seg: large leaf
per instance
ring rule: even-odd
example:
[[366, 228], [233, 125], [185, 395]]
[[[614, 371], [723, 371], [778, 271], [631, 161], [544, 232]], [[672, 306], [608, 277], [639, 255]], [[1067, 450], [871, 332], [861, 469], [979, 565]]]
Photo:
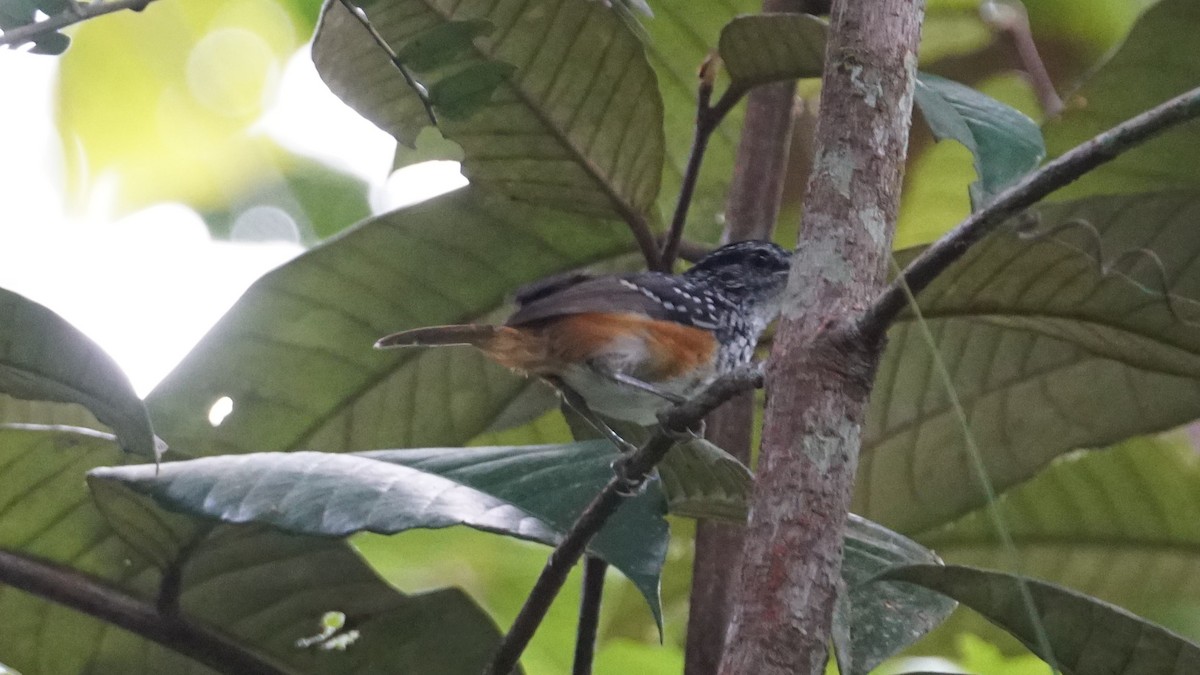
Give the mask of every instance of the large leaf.
[[[607, 441], [593, 441], [562, 445], [525, 447], [421, 449], [344, 454], [306, 452], [266, 453], [205, 458], [161, 466], [143, 465], [94, 469], [93, 478], [118, 481], [151, 496], [172, 509], [232, 522], [259, 522], [306, 535], [341, 536], [362, 531], [390, 534], [414, 528], [441, 528], [460, 525], [554, 545], [613, 474], [610, 465], [616, 455]], [[638, 585], [658, 618], [658, 580], [666, 550], [665, 501], [655, 482], [647, 490], [623, 506], [589, 547], [592, 553], [607, 560]]]
[[[1009, 556], [999, 542], [986, 512], [976, 511], [947, 526], [919, 536], [922, 543], [933, 548], [952, 563], [993, 567], [1033, 575], [1098, 597], [1142, 615], [1167, 619], [1174, 615], [1191, 614], [1200, 597], [1200, 507], [1200, 461], [1186, 438], [1173, 443], [1166, 439], [1136, 439], [1113, 449], [1070, 455], [1004, 496], [997, 506], [1016, 547], [1016, 561]], [[1196, 637], [1195, 627], [1180, 626], [1189, 636]]]
[[745, 89], [779, 80], [820, 77], [822, 73], [827, 30], [827, 23], [813, 16], [802, 14], [760, 14], [736, 17], [722, 29], [719, 42], [719, 52], [735, 88]]
[[976, 209], [986, 205], [992, 198], [1038, 165], [1046, 154], [1041, 132], [1033, 120], [1016, 110], [967, 86], [931, 74], [921, 73], [915, 83], [914, 98], [928, 124], [938, 140], [953, 139], [971, 151], [979, 180], [969, 188]]
[[[1191, 46], [1200, 27], [1200, 5], [1192, 0], [1162, 0], [1145, 12], [1118, 51], [1067, 100], [1068, 110], [1045, 126], [1046, 140], [1051, 156], [1057, 155], [1115, 125], [1200, 84], [1200, 65]], [[1195, 188], [1200, 177], [1195, 165], [1200, 155], [1200, 122], [1193, 121], [1126, 153], [1055, 194], [1056, 199], [1092, 194], [1136, 192], [1180, 187]]]
[[[467, 348], [378, 351], [371, 348], [375, 340], [389, 332], [419, 326], [493, 319], [514, 288], [545, 275], [616, 256], [633, 246], [621, 225], [527, 207], [467, 189], [373, 219], [312, 250], [260, 279], [188, 356], [147, 398], [164, 439], [195, 454], [311, 449], [330, 451], [464, 443], [488, 427], [527, 383]], [[233, 399], [234, 411], [214, 430], [206, 417], [212, 404], [225, 395]]]
[[0, 392], [21, 399], [81, 404], [115, 432], [126, 450], [148, 456], [156, 456], [156, 443], [147, 410], [118, 366], [98, 345], [51, 310], [10, 291], [0, 289]]
[[[1190, 322], [1197, 313], [1186, 301], [1168, 302], [1163, 295], [1158, 266], [1143, 257], [1127, 274], [1100, 275], [1091, 253], [1100, 234], [1107, 261], [1120, 252], [1146, 247], [1155, 251], [1175, 296], [1200, 298], [1200, 268], [1190, 263], [1200, 252], [1200, 194], [1175, 193], [1097, 198], [1040, 208], [1040, 231], [1080, 218], [1089, 223], [1034, 240], [1023, 240], [1013, 229], [1002, 230], [975, 247], [920, 296], [922, 309], [994, 486], [1001, 490], [1029, 478], [1057, 455], [1076, 448], [1107, 445], [1134, 435], [1170, 428], [1200, 416], [1200, 334]], [[909, 314], [893, 328], [871, 399], [854, 510], [902, 532], [920, 532], [984, 504], [966, 449], [963, 432], [920, 328]]]
[[[663, 152], [662, 105], [655, 77], [638, 38], [610, 7], [587, 0], [541, 0], [517, 5], [490, 0], [377, 0], [359, 4], [384, 39], [405, 55], [442, 113], [440, 127], [445, 136], [463, 146], [463, 172], [474, 182], [522, 200], [591, 215], [620, 218], [647, 213], [658, 193]], [[411, 146], [428, 119], [420, 99], [358, 21], [336, 0], [326, 2], [313, 44], [313, 57], [319, 73], [335, 94], [401, 142]]]
[[[1200, 647], [1167, 630], [1109, 604], [1057, 585], [1009, 574], [959, 566], [915, 565], [887, 571], [881, 578], [912, 583], [938, 591], [967, 605], [1011, 633], [1030, 649], [1040, 653], [1040, 632], [1053, 654], [1042, 654], [1069, 675], [1111, 674], [1116, 675], [1182, 675], [1200, 670]], [[1027, 589], [1035, 607], [1033, 616], [1023, 597], [1022, 584]]]
[[[206, 528], [162, 512], [148, 512], [113, 490], [96, 495], [108, 514], [119, 512], [118, 522], [131, 530], [118, 534], [96, 508], [81, 479], [87, 470], [125, 460], [107, 434], [58, 428], [0, 428], [0, 547], [73, 567], [153, 603], [163, 561], [178, 559], [184, 545], [192, 548], [183, 573], [179, 605], [184, 616], [214, 627], [296, 672], [337, 674], [374, 673], [395, 669], [455, 675], [480, 671], [499, 635], [493, 623], [459, 591], [447, 590], [406, 597], [382, 582], [343, 542], [284, 534], [255, 527], [220, 526], [205, 535]], [[159, 673], [211, 673], [183, 656], [73, 610], [0, 585], [0, 609], [5, 627], [0, 633], [0, 660], [26, 673], [73, 675], [80, 672]], [[341, 611], [354, 621], [361, 637], [345, 653], [297, 649], [295, 640], [318, 632], [320, 617], [327, 611]]]

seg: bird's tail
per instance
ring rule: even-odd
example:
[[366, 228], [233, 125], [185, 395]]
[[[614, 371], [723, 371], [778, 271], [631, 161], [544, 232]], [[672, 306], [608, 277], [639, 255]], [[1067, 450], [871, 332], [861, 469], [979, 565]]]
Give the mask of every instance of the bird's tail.
[[500, 331], [513, 330], [506, 327], [482, 324], [466, 324], [464, 325], [450, 325], [418, 328], [392, 334], [379, 339], [374, 346], [380, 349], [396, 347], [470, 345], [484, 349], [497, 338]]

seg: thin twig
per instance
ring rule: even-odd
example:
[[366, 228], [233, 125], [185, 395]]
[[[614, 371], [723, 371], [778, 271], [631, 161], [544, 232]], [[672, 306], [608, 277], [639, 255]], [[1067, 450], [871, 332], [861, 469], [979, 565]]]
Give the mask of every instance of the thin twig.
[[677, 437], [692, 428], [706, 415], [722, 403], [742, 391], [762, 386], [763, 375], [760, 369], [749, 367], [726, 375], [715, 381], [694, 398], [669, 409], [661, 415], [659, 428], [636, 452], [621, 460], [619, 476], [615, 475], [591, 501], [552, 553], [518, 615], [498, 649], [486, 673], [493, 675], [507, 675], [513, 670], [554, 599], [560, 591], [570, 570], [584, 553], [587, 545], [623, 502], [629, 481], [643, 481], [677, 441]]
[[188, 657], [219, 672], [249, 675], [286, 675], [286, 672], [211, 630], [191, 622], [178, 615], [160, 614], [152, 604], [132, 596], [99, 579], [60, 564], [0, 548], [0, 583], [10, 586], [92, 616], [129, 631]]
[[413, 90], [420, 100], [432, 125], [439, 126], [427, 89], [417, 81], [392, 48], [372, 24], [363, 9], [353, 4], [351, 0], [340, 0], [341, 4], [354, 16], [369, 33], [378, 46], [386, 53], [392, 63], [402, 75], [409, 87]]
[[1018, 57], [1034, 91], [1045, 116], [1053, 117], [1063, 110], [1064, 105], [1047, 70], [1033, 37], [1027, 11], [1023, 3], [1018, 0], [997, 0], [981, 5], [981, 13], [985, 21], [999, 30], [1009, 35], [1017, 52]]
[[731, 86], [713, 106], [711, 102], [718, 61], [715, 57], [709, 57], [701, 67], [697, 97], [697, 108], [694, 135], [677, 202], [670, 227], [661, 251], [661, 264], [665, 271], [670, 271], [677, 256], [688, 213], [698, 179], [701, 165], [709, 141], [713, 133], [730, 110], [739, 102], [746, 92], [744, 88]]
[[591, 675], [592, 672], [605, 577], [608, 565], [603, 559], [585, 555], [583, 569], [582, 593], [579, 610], [579, 617], [572, 675]]
[[1200, 116], [1200, 88], [1196, 88], [1122, 123], [1063, 154], [999, 195], [983, 209], [972, 214], [922, 253], [907, 266], [902, 275], [891, 283], [874, 301], [858, 321], [860, 333], [868, 339], [879, 340], [906, 305], [905, 283], [916, 296], [973, 245], [1010, 218], [1054, 191], [1076, 180], [1088, 172], [1177, 125]]
[[142, 11], [154, 0], [95, 0], [86, 4], [70, 3], [69, 8], [44, 20], [10, 29], [0, 34], [0, 46], [17, 46], [29, 42], [42, 35], [55, 32], [63, 28], [107, 14], [125, 10]]

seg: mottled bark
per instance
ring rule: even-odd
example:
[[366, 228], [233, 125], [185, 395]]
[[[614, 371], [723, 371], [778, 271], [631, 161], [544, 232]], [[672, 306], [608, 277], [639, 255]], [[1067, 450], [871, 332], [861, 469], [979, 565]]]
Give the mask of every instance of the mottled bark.
[[782, 318], [768, 370], [768, 401], [761, 452], [743, 556], [740, 588], [721, 671], [727, 675], [790, 675], [822, 672], [842, 558], [842, 535], [856, 470], [863, 416], [880, 345], [859, 339], [853, 319], [882, 288], [897, 211], [910, 121], [917, 45], [924, 4], [921, 0], [876, 0], [872, 2], [843, 1], [834, 3], [817, 132], [816, 157], [805, 203], [805, 213]]

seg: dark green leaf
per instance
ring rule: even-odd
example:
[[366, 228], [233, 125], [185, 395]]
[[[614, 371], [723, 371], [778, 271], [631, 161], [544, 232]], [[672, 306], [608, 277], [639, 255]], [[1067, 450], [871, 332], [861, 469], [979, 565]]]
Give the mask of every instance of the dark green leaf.
[[0, 289], [0, 391], [20, 399], [76, 403], [86, 407], [103, 423], [115, 431], [126, 451], [156, 457], [156, 441], [146, 408], [117, 364], [95, 343], [52, 311], [13, 292]]
[[[459, 107], [439, 122], [444, 135], [464, 148], [463, 171], [473, 183], [524, 201], [595, 216], [624, 219], [629, 213], [647, 214], [658, 193], [663, 151], [662, 102], [641, 42], [625, 22], [604, 3], [587, 0], [555, 0], [518, 6], [493, 0], [465, 3], [448, 0], [375, 0], [360, 5], [388, 44], [414, 47], [410, 59], [434, 49], [433, 61], [445, 60], [439, 41], [414, 42], [434, 27], [461, 22], [487, 22], [496, 28], [491, 36], [475, 36], [460, 56], [418, 77], [430, 91], [443, 86], [440, 81], [470, 66], [488, 65], [466, 81], [473, 97], [438, 96]], [[327, 2], [312, 45], [318, 72], [336, 95], [408, 146], [429, 122], [421, 102], [362, 27], [337, 1]], [[517, 71], [503, 74], [504, 63], [517, 65]]]
[[[1102, 673], [1117, 675], [1182, 675], [1200, 670], [1200, 647], [1165, 629], [1109, 604], [1057, 585], [1009, 574], [959, 566], [914, 565], [887, 571], [880, 578], [911, 583], [940, 592], [970, 607], [1012, 634], [1033, 651], [1038, 652], [1038, 625], [1043, 629], [1053, 655], [1041, 654], [1071, 675]], [[1033, 617], [1022, 597], [1021, 584], [1026, 586], [1036, 609]]]
[[[1200, 297], [1200, 267], [1191, 263], [1200, 253], [1200, 194], [1167, 193], [1096, 198], [1038, 208], [1041, 232], [1078, 220], [1091, 226], [1073, 225], [1051, 236], [1029, 241], [1011, 229], [1003, 229], [973, 248], [920, 296], [922, 309], [994, 485], [1000, 491], [1027, 479], [1060, 454], [1078, 448], [1108, 445], [1135, 435], [1172, 428], [1200, 416], [1200, 333], [1193, 324], [1200, 312], [1187, 298]], [[906, 314], [893, 329], [877, 376], [866, 426], [853, 510], [904, 533], [921, 532], [981, 506], [985, 501], [966, 453], [963, 431], [915, 317]], [[1094, 260], [1098, 234], [1106, 262], [1123, 252], [1146, 248], [1155, 251], [1176, 301], [1164, 299], [1159, 266], [1146, 256], [1127, 260], [1118, 274], [1101, 275]]]
[[954, 609], [956, 603], [929, 591], [876, 580], [877, 575], [885, 569], [899, 564], [930, 563], [941, 564], [932, 551], [901, 535], [868, 520], [851, 514], [847, 527], [842, 577], [848, 591], [852, 674], [867, 674], [886, 659], [912, 644], [947, 618]]
[[[500, 318], [511, 290], [546, 275], [610, 258], [630, 250], [632, 244], [623, 225], [528, 207], [469, 188], [367, 221], [261, 278], [188, 356], [147, 398], [164, 439], [195, 454], [311, 449], [329, 451], [464, 443], [485, 429], [528, 384], [469, 348], [377, 351], [371, 346], [382, 335], [412, 327]], [[206, 417], [212, 404], [225, 395], [233, 399], [234, 411], [214, 430]]]
[[[1055, 156], [1115, 125], [1196, 86], [1200, 81], [1200, 59], [1195, 59], [1194, 40], [1200, 29], [1200, 5], [1192, 0], [1161, 0], [1145, 11], [1119, 50], [1075, 92], [1066, 98], [1067, 111], [1045, 125], [1046, 142], [1051, 156]], [[1128, 193], [1175, 188], [1195, 188], [1200, 177], [1196, 167], [1200, 151], [1200, 123], [1192, 121], [1126, 153], [1055, 193], [1054, 199], [1072, 198], [1095, 194]]]
[[822, 74], [827, 28], [826, 22], [814, 16], [803, 14], [758, 14], [734, 18], [722, 29], [719, 42], [719, 52], [734, 87], [745, 89], [775, 81], [818, 77]]
[[[257, 527], [219, 526], [207, 533], [207, 524], [164, 513], [114, 484], [89, 496], [82, 477], [90, 469], [126, 461], [109, 434], [60, 428], [0, 428], [0, 547], [63, 564], [97, 577], [147, 602], [155, 602], [162, 565], [179, 557], [185, 546], [191, 546], [178, 604], [185, 617], [220, 628], [232, 638], [297, 672], [327, 675], [362, 675], [394, 671], [459, 675], [481, 671], [500, 636], [487, 615], [456, 589], [405, 597], [383, 581], [343, 542], [324, 538], [306, 538]], [[65, 607], [0, 585], [0, 609], [5, 629], [0, 631], [0, 653], [6, 664], [37, 675], [74, 675], [84, 672], [148, 675], [212, 672], [170, 650]], [[343, 653], [296, 649], [295, 640], [316, 633], [321, 616], [328, 611], [345, 612], [362, 636]], [[96, 507], [93, 497], [124, 531], [117, 533]]]
[[397, 54], [402, 63], [416, 72], [422, 72], [453, 63], [455, 59], [474, 47], [473, 38], [489, 35], [494, 31], [494, 25], [487, 20], [468, 20], [439, 23], [409, 39]]
[[30, 53], [45, 55], [59, 55], [65, 52], [70, 44], [70, 38], [62, 33], [56, 32], [50, 32], [39, 35], [34, 43], [34, 46], [30, 49]]
[[703, 439], [694, 439], [675, 446], [658, 467], [669, 510], [672, 514], [694, 518], [714, 518], [741, 523], [745, 522], [748, 501], [753, 479], [749, 470], [741, 462], [715, 445]]
[[976, 209], [984, 206], [997, 194], [1037, 166], [1045, 156], [1046, 151], [1038, 124], [1022, 113], [972, 88], [931, 74], [920, 73], [914, 91], [915, 100], [936, 138], [956, 140], [971, 151], [979, 180], [971, 186], [972, 201]]
[[[119, 481], [173, 509], [230, 522], [258, 522], [305, 535], [342, 536], [362, 531], [390, 534], [414, 528], [441, 528], [460, 525], [554, 545], [612, 475], [610, 465], [616, 455], [607, 442], [596, 441], [564, 445], [497, 448], [454, 448], [338, 454], [308, 452], [268, 453], [215, 457], [166, 464], [159, 468], [147, 465], [95, 469], [93, 478]], [[589, 549], [626, 574], [642, 591], [659, 621], [658, 582], [668, 537], [662, 493], [654, 485], [624, 506], [594, 541]]]
[[472, 65], [454, 74], [441, 79], [429, 88], [429, 98], [439, 113], [449, 119], [459, 120], [468, 118], [481, 108], [489, 103], [496, 89], [516, 70], [511, 64], [496, 62], [485, 62]]

